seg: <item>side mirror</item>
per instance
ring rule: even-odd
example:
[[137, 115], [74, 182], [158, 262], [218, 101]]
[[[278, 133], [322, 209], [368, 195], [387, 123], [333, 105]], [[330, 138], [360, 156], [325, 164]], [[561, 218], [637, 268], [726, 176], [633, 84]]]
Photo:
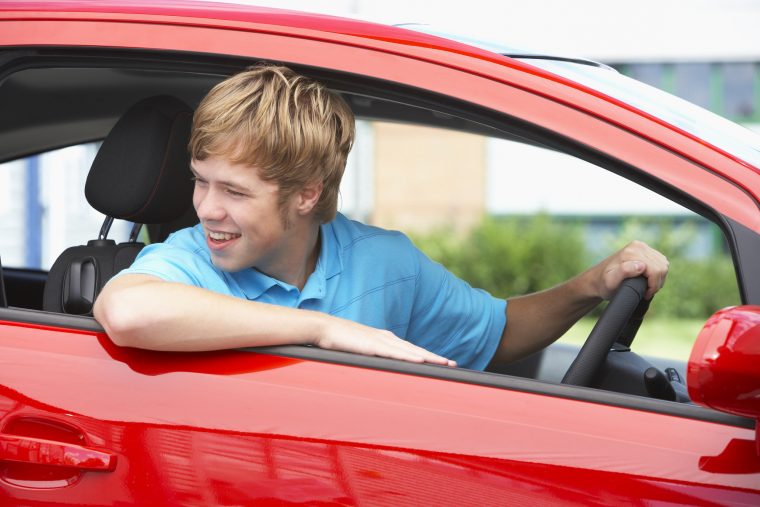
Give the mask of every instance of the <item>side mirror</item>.
[[755, 419], [755, 451], [760, 457], [760, 306], [740, 306], [720, 310], [710, 317], [698, 336], [689, 360], [687, 374], [687, 384], [690, 397], [697, 404], [723, 412]]

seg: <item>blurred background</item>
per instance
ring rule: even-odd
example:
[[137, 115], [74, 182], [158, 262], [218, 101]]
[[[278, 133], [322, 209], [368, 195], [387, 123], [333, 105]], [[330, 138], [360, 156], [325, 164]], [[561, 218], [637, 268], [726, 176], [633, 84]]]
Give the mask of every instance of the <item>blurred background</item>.
[[[360, 121], [341, 192], [341, 211], [354, 218], [408, 233], [421, 249], [472, 284], [502, 297], [543, 289], [571, 277], [632, 239], [643, 239], [670, 256], [672, 269], [668, 287], [658, 296], [647, 325], [660, 327], [640, 334], [656, 337], [667, 335], [670, 348], [663, 353], [684, 360], [705, 318], [720, 307], [740, 303], [736, 283], [723, 235], [714, 224], [676, 204], [589, 163], [555, 152], [487, 137], [399, 124]], [[540, 53], [587, 58], [607, 64], [619, 72], [677, 96], [752, 129], [760, 129], [760, 0], [643, 0], [633, 3], [587, 0], [484, 1], [338, 0], [266, 0], [246, 3], [356, 18], [390, 24], [421, 23], [429, 26], [423, 29], [463, 36]], [[65, 247], [86, 242], [104, 218], [88, 206], [81, 190], [98, 145], [92, 142], [0, 165], [0, 248], [5, 266], [46, 270]], [[585, 338], [594, 320], [582, 321], [565, 339], [577, 342]], [[131, 225], [115, 223], [111, 237], [125, 240]], [[662, 343], [652, 345], [663, 356]], [[519, 176], [520, 186], [510, 184]]]

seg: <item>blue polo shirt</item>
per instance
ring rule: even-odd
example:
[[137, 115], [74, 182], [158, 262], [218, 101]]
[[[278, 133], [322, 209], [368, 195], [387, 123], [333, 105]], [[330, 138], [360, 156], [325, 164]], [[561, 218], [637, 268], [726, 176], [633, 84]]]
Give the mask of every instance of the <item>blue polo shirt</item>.
[[266, 275], [253, 268], [234, 272], [223, 271], [212, 264], [203, 229], [198, 225], [174, 233], [163, 243], [152, 244], [143, 249], [131, 267], [121, 272], [152, 275], [168, 281], [179, 282], [254, 301], [320, 311], [377, 328], [385, 329], [428, 350], [456, 361], [460, 367], [481, 370], [489, 363], [499, 343], [506, 320], [506, 301], [494, 298], [482, 290], [473, 288], [427, 257], [402, 233], [365, 225], [338, 214], [334, 221], [321, 225], [321, 247], [316, 267], [302, 290]]

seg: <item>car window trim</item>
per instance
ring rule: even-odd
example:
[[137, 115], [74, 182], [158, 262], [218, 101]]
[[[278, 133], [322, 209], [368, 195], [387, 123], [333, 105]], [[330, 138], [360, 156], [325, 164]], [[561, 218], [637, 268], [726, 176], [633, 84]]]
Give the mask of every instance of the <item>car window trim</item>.
[[[565, 385], [500, 374], [433, 365], [410, 363], [398, 360], [362, 355], [298, 345], [286, 345], [266, 347], [250, 347], [239, 349], [251, 353], [269, 355], [348, 366], [364, 368], [392, 373], [407, 374], [415, 376], [549, 396], [668, 415], [750, 429], [755, 427], [754, 419], [740, 417], [693, 405], [665, 401], [583, 387]], [[94, 318], [10, 307], [0, 309], [0, 322], [23, 323], [105, 335], [105, 331]]]

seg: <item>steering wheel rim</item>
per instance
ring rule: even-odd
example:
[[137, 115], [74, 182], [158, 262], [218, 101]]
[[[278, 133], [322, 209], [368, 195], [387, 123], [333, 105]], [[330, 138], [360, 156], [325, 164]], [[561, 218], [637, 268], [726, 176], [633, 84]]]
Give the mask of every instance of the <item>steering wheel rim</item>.
[[628, 335], [623, 341], [629, 346], [650, 303], [643, 298], [647, 288], [647, 281], [645, 277], [640, 276], [624, 280], [618, 288], [600, 317], [583, 345], [562, 379], [562, 383], [581, 386], [590, 386], [596, 374], [603, 365], [612, 346], [623, 335]]

